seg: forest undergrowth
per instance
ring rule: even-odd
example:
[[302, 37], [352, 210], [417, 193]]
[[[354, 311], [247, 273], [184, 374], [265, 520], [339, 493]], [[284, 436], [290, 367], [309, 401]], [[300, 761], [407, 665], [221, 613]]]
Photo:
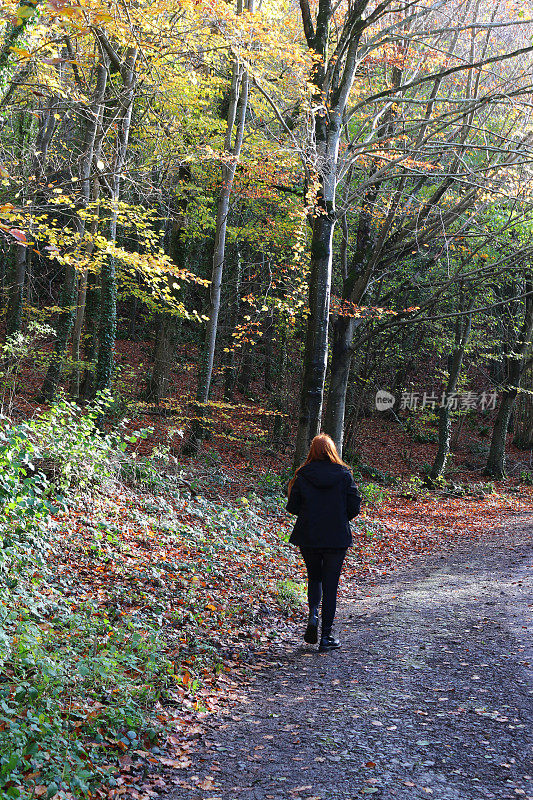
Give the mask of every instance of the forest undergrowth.
[[[150, 799], [171, 786], [173, 771], [190, 767], [194, 738], [200, 734], [204, 717], [238, 698], [240, 686], [258, 665], [268, 661], [271, 643], [281, 641], [302, 619], [305, 598], [302, 567], [288, 541], [291, 522], [284, 510], [284, 479], [253, 464], [241, 471], [213, 461], [213, 453], [181, 465], [165, 461], [159, 452], [137, 458], [150, 431], [132, 432], [127, 424], [103, 435], [98, 428], [109, 399], [103, 398], [84, 412], [64, 399], [30, 422], [15, 423], [2, 417], [0, 448], [2, 523], [2, 664], [0, 678], [0, 796], [18, 798], [130, 797]], [[413, 556], [465, 536], [478, 537], [502, 526], [513, 514], [531, 507], [531, 486], [480, 484], [425, 489], [421, 480], [413, 476], [388, 487], [362, 479], [364, 509], [354, 526], [354, 541], [343, 576], [344, 590], [371, 592], [372, 576], [393, 570]]]

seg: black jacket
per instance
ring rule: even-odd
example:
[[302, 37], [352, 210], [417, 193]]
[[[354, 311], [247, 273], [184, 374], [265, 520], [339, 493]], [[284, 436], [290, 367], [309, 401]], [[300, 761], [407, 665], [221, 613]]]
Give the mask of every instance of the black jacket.
[[351, 473], [347, 467], [326, 461], [313, 461], [299, 469], [286, 508], [291, 513], [298, 517], [289, 541], [295, 545], [313, 548], [347, 548], [353, 543], [349, 523], [359, 512], [361, 500]]

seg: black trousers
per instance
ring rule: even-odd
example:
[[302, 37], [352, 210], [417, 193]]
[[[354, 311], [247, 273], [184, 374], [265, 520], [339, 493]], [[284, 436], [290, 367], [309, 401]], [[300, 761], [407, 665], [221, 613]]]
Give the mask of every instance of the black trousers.
[[331, 630], [336, 610], [337, 592], [342, 566], [347, 550], [343, 548], [310, 548], [300, 547], [301, 552], [306, 566], [308, 577], [308, 602], [310, 608], [318, 607], [322, 598], [322, 635], [328, 635]]

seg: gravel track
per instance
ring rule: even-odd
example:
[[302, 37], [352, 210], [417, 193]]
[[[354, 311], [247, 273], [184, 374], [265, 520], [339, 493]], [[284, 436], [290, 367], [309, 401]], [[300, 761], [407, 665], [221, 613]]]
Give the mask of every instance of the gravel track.
[[398, 574], [356, 587], [353, 600], [345, 596], [338, 614], [337, 630], [344, 645], [338, 652], [321, 654], [301, 641], [299, 628], [291, 641], [272, 649], [269, 660], [244, 689], [245, 701], [210, 721], [207, 734], [195, 755], [194, 770], [176, 775], [177, 788], [168, 800], [353, 800], [367, 796], [382, 800], [471, 800], [533, 799], [533, 665], [531, 612], [533, 605], [533, 524], [519, 522], [500, 534], [488, 534], [484, 541], [468, 542], [414, 563]]

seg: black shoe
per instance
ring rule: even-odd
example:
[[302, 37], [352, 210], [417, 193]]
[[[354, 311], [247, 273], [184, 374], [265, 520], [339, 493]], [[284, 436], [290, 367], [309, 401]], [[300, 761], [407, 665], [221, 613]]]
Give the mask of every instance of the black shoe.
[[340, 643], [338, 639], [335, 638], [331, 635], [322, 635], [319, 646], [319, 652], [328, 652], [332, 650], [340, 648]]
[[310, 609], [309, 616], [307, 626], [303, 637], [305, 642], [309, 644], [316, 644], [318, 640], [318, 609]]

